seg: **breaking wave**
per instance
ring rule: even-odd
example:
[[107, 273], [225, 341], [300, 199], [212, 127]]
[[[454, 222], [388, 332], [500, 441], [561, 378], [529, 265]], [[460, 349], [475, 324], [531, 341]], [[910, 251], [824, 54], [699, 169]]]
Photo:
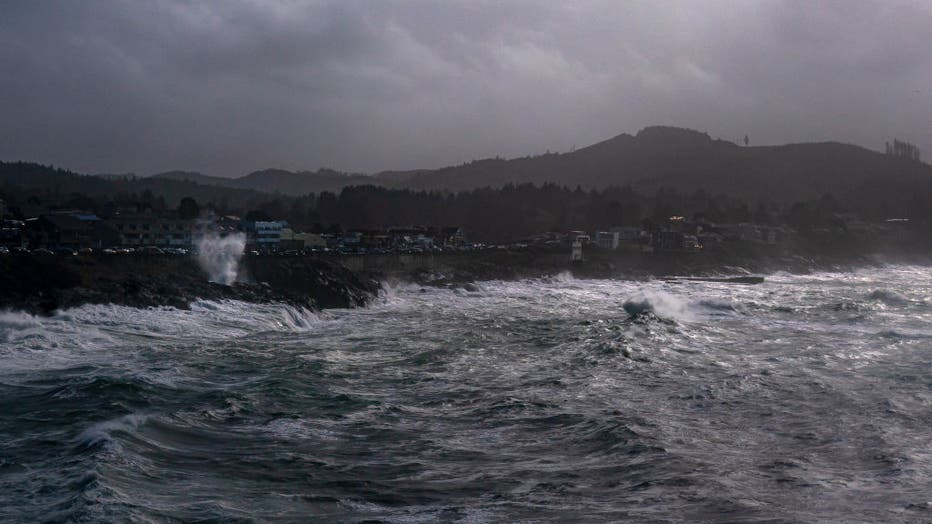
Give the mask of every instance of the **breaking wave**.
[[96, 423], [80, 433], [75, 439], [76, 444], [82, 448], [90, 448], [109, 443], [112, 441], [112, 434], [117, 431], [129, 431], [135, 429], [141, 424], [147, 420], [148, 416], [137, 414], [129, 414], [116, 419], [108, 420]]
[[623, 303], [623, 308], [628, 315], [633, 318], [648, 314], [652, 314], [664, 319], [682, 321], [696, 321], [701, 302], [693, 302], [686, 298], [665, 291], [647, 288], [649, 289], [642, 289]]

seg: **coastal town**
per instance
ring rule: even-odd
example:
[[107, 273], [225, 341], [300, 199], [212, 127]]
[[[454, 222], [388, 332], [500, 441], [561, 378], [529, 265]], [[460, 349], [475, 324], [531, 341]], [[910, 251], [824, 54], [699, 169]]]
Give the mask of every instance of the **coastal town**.
[[318, 254], [350, 255], [410, 254], [540, 246], [569, 249], [574, 245], [578, 248], [651, 252], [662, 251], [697, 253], [705, 248], [731, 242], [777, 245], [787, 241], [794, 233], [789, 227], [748, 223], [714, 224], [674, 216], [660, 226], [648, 224], [643, 227], [614, 227], [593, 231], [542, 232], [507, 244], [488, 244], [471, 239], [467, 230], [459, 226], [439, 227], [415, 225], [343, 231], [338, 228], [314, 232], [295, 229], [285, 220], [252, 220], [230, 215], [216, 215], [210, 209], [186, 214], [183, 209], [159, 213], [117, 211], [106, 217], [76, 209], [52, 211], [29, 217], [14, 217], [2, 214], [4, 209], [0, 200], [0, 254], [23, 253], [70, 255], [100, 253], [113, 254], [186, 255], [196, 249], [198, 238], [210, 235], [244, 234], [246, 254], [292, 256]]

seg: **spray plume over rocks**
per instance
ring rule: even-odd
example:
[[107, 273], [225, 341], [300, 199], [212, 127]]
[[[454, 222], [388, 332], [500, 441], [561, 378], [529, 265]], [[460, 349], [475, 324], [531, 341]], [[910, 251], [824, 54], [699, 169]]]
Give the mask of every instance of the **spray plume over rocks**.
[[236, 281], [239, 270], [239, 264], [244, 252], [246, 240], [245, 233], [235, 233], [222, 236], [212, 233], [198, 238], [195, 243], [198, 252], [197, 259], [200, 266], [209, 276], [210, 281], [229, 286]]

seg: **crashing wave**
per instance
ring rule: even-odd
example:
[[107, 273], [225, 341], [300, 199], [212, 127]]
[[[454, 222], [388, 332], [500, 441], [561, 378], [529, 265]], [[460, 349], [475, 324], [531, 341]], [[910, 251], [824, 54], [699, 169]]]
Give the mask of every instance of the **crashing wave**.
[[895, 291], [884, 289], [878, 289], [869, 293], [866, 297], [870, 300], [881, 302], [888, 305], [903, 305], [908, 304], [912, 301], [903, 295]]
[[631, 319], [645, 318], [652, 316], [668, 320], [692, 320], [695, 316], [688, 302], [676, 296], [659, 291], [649, 290], [642, 290], [640, 294], [625, 301], [622, 306]]
[[623, 305], [624, 310], [632, 317], [637, 317], [645, 314], [654, 312], [654, 306], [650, 301], [645, 298], [641, 299], [635, 299], [626, 301]]

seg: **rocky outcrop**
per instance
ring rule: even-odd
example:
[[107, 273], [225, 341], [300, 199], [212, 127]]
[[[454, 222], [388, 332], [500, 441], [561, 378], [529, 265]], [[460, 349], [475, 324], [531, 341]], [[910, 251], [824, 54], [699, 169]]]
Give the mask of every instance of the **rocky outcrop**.
[[291, 301], [298, 301], [308, 298], [313, 299], [313, 306], [320, 308], [342, 308], [357, 307], [365, 305], [378, 294], [381, 288], [380, 282], [368, 274], [353, 272], [342, 265], [332, 261], [308, 257], [299, 257], [255, 256], [245, 258], [241, 263], [241, 276], [250, 282], [256, 282]]
[[281, 302], [314, 309], [356, 307], [365, 305], [379, 293], [380, 285], [377, 281], [358, 275], [338, 264], [311, 258], [249, 257], [241, 262], [246, 279], [231, 286], [211, 283], [192, 257], [148, 255], [98, 255], [87, 256], [9, 255], [0, 257], [0, 309], [16, 309], [39, 314], [46, 314], [87, 303], [110, 303], [140, 307], [169, 306], [186, 309], [196, 299], [220, 300], [230, 299], [261, 303]]

